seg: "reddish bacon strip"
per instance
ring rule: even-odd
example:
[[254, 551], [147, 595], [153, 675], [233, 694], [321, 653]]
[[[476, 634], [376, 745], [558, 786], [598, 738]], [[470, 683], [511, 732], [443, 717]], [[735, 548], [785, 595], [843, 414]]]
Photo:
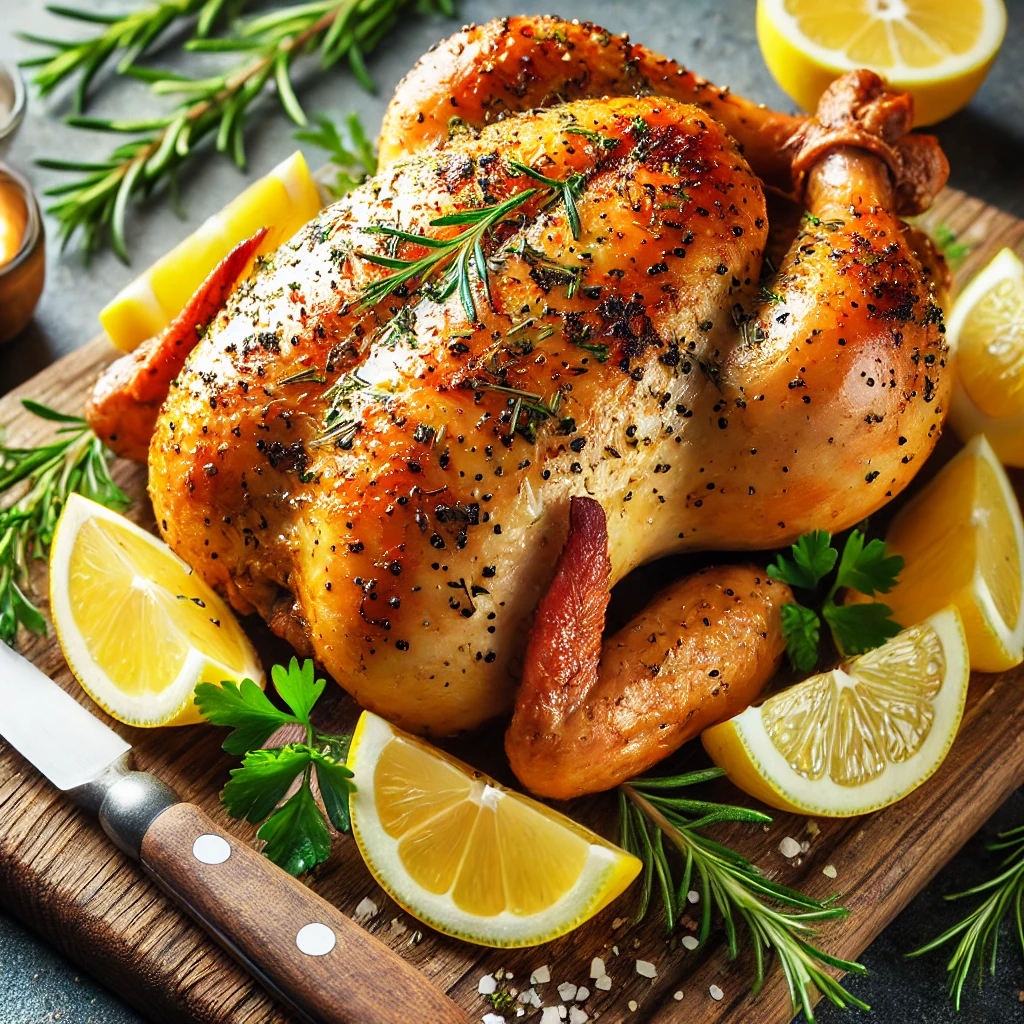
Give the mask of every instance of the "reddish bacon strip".
[[540, 603], [528, 643], [522, 684], [505, 743], [510, 762], [519, 780], [536, 794], [561, 799], [604, 790], [643, 772], [711, 724], [731, 717], [752, 702], [778, 667], [784, 648], [779, 608], [793, 597], [787, 587], [769, 580], [762, 569], [752, 566], [719, 566], [686, 577], [660, 593], [629, 624], [602, 644], [609, 590], [610, 571], [605, 514], [599, 502], [589, 498], [571, 498], [569, 533], [551, 586]]

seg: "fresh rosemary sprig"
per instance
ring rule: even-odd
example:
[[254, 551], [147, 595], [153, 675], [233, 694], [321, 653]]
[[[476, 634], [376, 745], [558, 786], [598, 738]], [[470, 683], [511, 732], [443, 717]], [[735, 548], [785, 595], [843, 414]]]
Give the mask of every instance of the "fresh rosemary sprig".
[[[563, 181], [547, 177], [519, 161], [512, 160], [509, 165], [516, 174], [528, 176], [544, 187], [530, 188], [500, 203], [455, 213], [429, 221], [431, 227], [467, 226], [467, 230], [446, 239], [412, 233], [384, 225], [374, 225], [364, 229], [367, 233], [384, 235], [433, 250], [414, 260], [361, 252], [355, 254], [370, 263], [396, 271], [364, 287], [361, 297], [364, 305], [372, 305], [413, 281], [435, 301], [444, 301], [457, 291], [468, 319], [475, 323], [478, 319], [471, 278], [475, 273], [490, 303], [488, 265], [483, 243], [497, 225], [528, 200], [546, 191], [551, 194], [544, 206], [561, 200], [574, 238], [579, 239], [581, 227], [576, 203], [585, 185], [585, 176], [576, 172]], [[572, 295], [580, 278], [564, 268], [558, 268], [566, 278]]]
[[84, 109], [88, 89], [95, 76], [111, 58], [121, 55], [115, 68], [119, 74], [126, 74], [168, 28], [179, 20], [196, 15], [195, 36], [205, 38], [226, 8], [230, 17], [238, 15], [250, 0], [159, 0], [125, 15], [108, 14], [71, 7], [51, 5], [46, 10], [61, 17], [105, 26], [98, 34], [83, 40], [64, 40], [23, 33], [19, 36], [26, 41], [50, 47], [55, 53], [22, 60], [20, 66], [38, 68], [31, 80], [45, 97], [67, 78], [78, 75], [74, 104], [78, 114]]
[[46, 633], [46, 620], [29, 598], [31, 559], [47, 557], [59, 515], [69, 495], [75, 491], [116, 510], [125, 509], [131, 502], [110, 477], [108, 463], [111, 456], [83, 419], [63, 414], [37, 402], [26, 399], [21, 402], [27, 411], [39, 417], [60, 424], [52, 441], [34, 448], [11, 447], [0, 442], [0, 495], [7, 495], [20, 484], [26, 489], [12, 504], [0, 510], [0, 639], [10, 645], [14, 645], [19, 624], [38, 635]]
[[[177, 171], [195, 152], [202, 139], [215, 134], [217, 150], [231, 155], [240, 169], [245, 167], [244, 131], [251, 106], [273, 81], [284, 110], [301, 127], [308, 123], [290, 80], [294, 62], [298, 56], [318, 51], [323, 69], [346, 57], [355, 76], [368, 89], [374, 88], [363, 60], [391, 28], [410, 0], [318, 0], [284, 8], [249, 20], [230, 38], [195, 38], [185, 45], [190, 50], [246, 54], [240, 61], [222, 73], [198, 80], [169, 72], [132, 68], [131, 73], [149, 83], [154, 94], [182, 96], [180, 103], [165, 115], [137, 120], [113, 120], [73, 116], [67, 121], [74, 126], [135, 136], [98, 163], [58, 159], [38, 160], [43, 167], [84, 174], [81, 178], [49, 190], [46, 194], [59, 198], [47, 211], [56, 217], [63, 246], [79, 231], [87, 255], [108, 239], [121, 259], [128, 260], [124, 228], [130, 198], [148, 195], [162, 183], [176, 191]], [[432, 0], [440, 12], [451, 15], [451, 0]]]
[[[820, 901], [768, 880], [755, 865], [736, 852], [701, 834], [703, 828], [725, 822], [769, 823], [773, 819], [755, 810], [682, 797], [677, 790], [723, 776], [722, 769], [713, 768], [668, 778], [638, 779], [619, 787], [620, 845], [640, 858], [644, 865], [641, 900], [634, 922], [641, 920], [648, 910], [652, 890], [657, 884], [670, 932], [687, 902], [692, 883], [699, 886], [702, 917], [698, 938], [702, 944], [710, 933], [713, 904], [722, 916], [730, 960], [739, 954], [738, 919], [747, 925], [754, 950], [756, 971], [753, 993], [759, 992], [765, 977], [764, 951], [773, 950], [785, 975], [793, 1010], [802, 1009], [809, 1023], [813, 1024], [813, 988], [839, 1008], [852, 1004], [866, 1010], [868, 1006], [849, 992], [822, 967], [830, 966], [845, 972], [867, 973], [862, 965], [832, 957], [811, 943], [817, 923], [840, 918], [849, 913], [829, 900]], [[670, 850], [674, 850], [677, 867], [674, 873]]]
[[346, 118], [346, 139], [336, 124], [326, 115], [318, 115], [314, 119], [318, 127], [303, 129], [294, 133], [295, 139], [316, 145], [326, 152], [331, 162], [337, 169], [335, 180], [326, 185], [336, 199], [344, 196], [377, 172], [377, 155], [357, 113], [352, 112]]
[[1015, 933], [1024, 953], [1024, 825], [999, 835], [996, 841], [987, 846], [991, 851], [1008, 851], [1001, 865], [1002, 870], [994, 877], [963, 892], [949, 895], [945, 899], [952, 900], [988, 892], [985, 900], [955, 925], [931, 941], [907, 955], [912, 958], [921, 956], [960, 937], [947, 965], [949, 994], [957, 1011], [961, 1008], [963, 988], [973, 965], [977, 965], [979, 988], [983, 981], [986, 960], [991, 974], [995, 974], [1000, 929], [1008, 914], [1012, 911]]
[[372, 305], [414, 280], [436, 301], [444, 301], [457, 290], [467, 317], [472, 323], [478, 320], [470, 274], [475, 274], [489, 296], [488, 269], [483, 247], [484, 237], [513, 211], [538, 193], [538, 189], [527, 189], [498, 204], [447, 215], [430, 221], [431, 227], [468, 226], [467, 230], [447, 239], [440, 239], [408, 232], [383, 225], [370, 226], [364, 229], [367, 233], [383, 235], [419, 245], [433, 251], [420, 258], [409, 260], [357, 251], [359, 257], [373, 264], [394, 270], [392, 274], [369, 283], [362, 291], [361, 298], [364, 305]]

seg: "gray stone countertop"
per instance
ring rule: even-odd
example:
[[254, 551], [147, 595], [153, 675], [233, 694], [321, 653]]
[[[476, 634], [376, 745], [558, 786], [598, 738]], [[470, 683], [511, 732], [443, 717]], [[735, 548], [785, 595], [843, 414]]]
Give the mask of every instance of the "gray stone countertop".
[[[85, 265], [75, 251], [59, 254], [52, 221], [48, 221], [47, 287], [32, 326], [0, 352], [0, 394], [97, 334], [97, 312], [125, 283], [295, 147], [290, 123], [269, 107], [248, 133], [249, 171], [244, 175], [215, 153], [198, 155], [182, 183], [183, 221], [164, 203], [155, 203], [131, 219], [128, 237], [133, 263], [127, 268], [108, 250]], [[863, 955], [871, 975], [850, 981], [851, 989], [875, 1008], [871, 1018], [880, 1024], [1005, 1022], [1024, 1019], [1024, 960], [1007, 933], [995, 978], [988, 979], [980, 994], [969, 984], [963, 1011], [955, 1015], [944, 996], [944, 957], [938, 955], [910, 963], [902, 955], [954, 922], [956, 913], [941, 897], [976, 883], [993, 872], [996, 860], [983, 846], [998, 831], [1024, 822], [1024, 797], [1018, 792]], [[781, 109], [792, 107], [765, 69], [754, 38], [754, 0], [641, 0], [635, 4], [611, 0], [558, 0], [560, 15], [590, 19], [671, 55], [717, 83]], [[1007, 0], [1010, 26], [1004, 47], [989, 77], [969, 107], [936, 129], [952, 165], [952, 184], [1022, 217], [1024, 210], [1024, 0]], [[136, 1024], [144, 1019], [0, 910], [0, 1024]], [[466, 21], [481, 21], [506, 13], [548, 13], [550, 5], [533, 1], [461, 0], [459, 22], [408, 16], [369, 63], [380, 90], [375, 96], [362, 91], [343, 69], [299, 87], [299, 95], [308, 112], [324, 111], [337, 119], [356, 109], [369, 127], [378, 124], [390, 92], [422, 51]], [[69, 108], [66, 94], [47, 104], [33, 98], [26, 120], [6, 160], [28, 175], [38, 192], [60, 179], [33, 166], [34, 158], [50, 154], [95, 160], [108, 152], [112, 137], [69, 129], [59, 119]], [[77, 28], [46, 13], [43, 0], [1, 0], [0, 58], [20, 58], [39, 51], [14, 37], [18, 31], [61, 36]], [[140, 84], [108, 79], [101, 81], [92, 110], [99, 115], [136, 116], [148, 101]], [[167, 46], [150, 61], [155, 67], [200, 67]], [[128, 0], [76, 0], [81, 5], [108, 12], [135, 6]], [[825, 1008], [817, 1016], [823, 1024], [864, 1017]], [[302, 145], [314, 167], [320, 158], [314, 148]]]

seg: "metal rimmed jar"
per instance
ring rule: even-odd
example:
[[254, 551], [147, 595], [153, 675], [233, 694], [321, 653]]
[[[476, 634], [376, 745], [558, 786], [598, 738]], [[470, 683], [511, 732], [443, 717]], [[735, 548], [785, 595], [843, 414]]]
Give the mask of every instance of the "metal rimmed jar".
[[39, 205], [27, 180], [10, 168], [0, 163], [0, 190], [24, 203], [25, 220], [20, 244], [10, 259], [0, 265], [0, 343], [10, 340], [24, 328], [31, 318], [43, 289], [45, 277], [45, 237]]

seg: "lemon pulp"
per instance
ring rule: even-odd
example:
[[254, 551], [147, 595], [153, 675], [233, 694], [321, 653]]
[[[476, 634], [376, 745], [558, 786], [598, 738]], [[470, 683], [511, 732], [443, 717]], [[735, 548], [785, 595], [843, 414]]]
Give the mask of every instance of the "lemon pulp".
[[769, 805], [792, 811], [837, 817], [866, 813], [897, 801], [923, 783], [938, 769], [955, 737], [963, 711], [969, 674], [966, 643], [957, 609], [947, 608], [894, 637], [886, 644], [849, 661], [832, 671], [813, 676], [724, 722], [706, 729], [701, 737], [707, 752], [738, 787]]
[[640, 861], [595, 834], [537, 801], [505, 789], [492, 779], [365, 711], [354, 734], [349, 760], [357, 789], [351, 800], [353, 834], [372, 873], [393, 898], [410, 913], [446, 934], [486, 945], [510, 947], [532, 945], [561, 935], [584, 922], [619, 895], [640, 870]]
[[983, 80], [1001, 44], [1006, 28], [1006, 12], [1002, 0], [839, 0], [825, 5], [818, 0], [757, 0], [757, 36], [766, 63], [781, 87], [806, 110], [813, 111], [829, 83], [845, 71], [866, 67], [883, 74], [893, 88], [911, 92], [915, 101], [915, 124], [932, 124], [966, 105]]
[[890, 549], [904, 558], [905, 566], [894, 589], [885, 598], [900, 623], [914, 622], [949, 603], [956, 604], [964, 620], [972, 667], [984, 671], [1000, 671], [1020, 663], [1024, 654], [1024, 521], [1008, 478], [984, 436], [979, 436], [960, 452], [895, 518], [885, 538]]
[[55, 531], [50, 558], [51, 611], [58, 636], [69, 665], [87, 693], [111, 715], [129, 724], [144, 726], [188, 724], [202, 720], [192, 701], [197, 683], [250, 678], [262, 685], [265, 677], [254, 650], [225, 602], [162, 542], [107, 508], [76, 494], [69, 498]]

